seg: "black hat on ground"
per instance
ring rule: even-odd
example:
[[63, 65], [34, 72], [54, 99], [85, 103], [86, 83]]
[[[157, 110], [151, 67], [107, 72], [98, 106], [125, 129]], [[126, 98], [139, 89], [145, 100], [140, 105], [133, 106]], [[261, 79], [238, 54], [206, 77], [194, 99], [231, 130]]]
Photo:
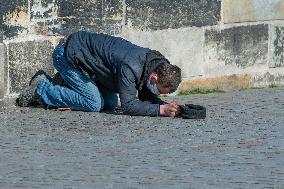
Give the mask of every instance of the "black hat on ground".
[[181, 110], [180, 116], [185, 119], [205, 119], [206, 117], [206, 108], [202, 106], [198, 105], [189, 104], [185, 104], [180, 106]]

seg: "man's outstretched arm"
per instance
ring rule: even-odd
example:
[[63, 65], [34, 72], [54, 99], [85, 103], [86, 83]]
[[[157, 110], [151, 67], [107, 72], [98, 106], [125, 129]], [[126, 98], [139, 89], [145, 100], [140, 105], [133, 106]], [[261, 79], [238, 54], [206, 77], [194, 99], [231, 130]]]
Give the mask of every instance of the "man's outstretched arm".
[[123, 65], [120, 71], [119, 80], [119, 94], [121, 102], [122, 109], [125, 115], [126, 114], [130, 115], [147, 116], [159, 116], [160, 114], [160, 105], [158, 104], [153, 104], [149, 102], [145, 101], [145, 102], [140, 101], [137, 97], [137, 92], [134, 73], [133, 73], [131, 68], [127, 65]]
[[[158, 116], [175, 117], [178, 115], [179, 111], [179, 105], [175, 103], [171, 103], [167, 104], [167, 103], [161, 100], [156, 96], [152, 100], [146, 101], [142, 101], [137, 98], [137, 91], [135, 81], [135, 77], [131, 69], [126, 65], [124, 65], [121, 70], [120, 74], [119, 87], [119, 92], [122, 108], [124, 114], [132, 115], [145, 116]], [[151, 95], [147, 97], [149, 98]]]
[[147, 101], [153, 104], [156, 104], [163, 105], [168, 103], [160, 99], [158, 95], [154, 94], [150, 91], [146, 85], [145, 84], [142, 88], [142, 90], [138, 91], [138, 96], [139, 100], [143, 101], [143, 102]]

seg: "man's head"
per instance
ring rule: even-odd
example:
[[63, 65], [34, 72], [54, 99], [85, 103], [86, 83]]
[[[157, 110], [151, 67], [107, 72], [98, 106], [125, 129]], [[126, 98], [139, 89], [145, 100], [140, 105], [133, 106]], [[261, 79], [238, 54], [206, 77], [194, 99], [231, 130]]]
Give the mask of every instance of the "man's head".
[[181, 69], [177, 66], [166, 63], [162, 63], [150, 74], [147, 85], [150, 90], [155, 94], [165, 94], [172, 93], [176, 91], [181, 81]]

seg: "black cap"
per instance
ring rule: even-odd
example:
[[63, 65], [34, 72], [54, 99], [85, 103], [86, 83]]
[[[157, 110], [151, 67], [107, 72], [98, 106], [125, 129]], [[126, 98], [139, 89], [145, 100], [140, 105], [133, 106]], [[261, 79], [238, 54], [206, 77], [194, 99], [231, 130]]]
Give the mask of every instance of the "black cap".
[[198, 105], [189, 104], [185, 104], [185, 105], [180, 106], [181, 110], [181, 112], [180, 116], [185, 119], [205, 119], [206, 117], [206, 108], [202, 106]]

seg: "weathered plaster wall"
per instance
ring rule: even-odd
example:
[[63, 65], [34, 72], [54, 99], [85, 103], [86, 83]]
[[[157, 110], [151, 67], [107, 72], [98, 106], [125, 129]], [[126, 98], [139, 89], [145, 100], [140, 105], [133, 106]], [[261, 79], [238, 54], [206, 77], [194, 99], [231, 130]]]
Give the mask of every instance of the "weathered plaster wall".
[[4, 32], [4, 38], [7, 39], [15, 38], [32, 34], [45, 36], [66, 35], [78, 30], [85, 29], [99, 32], [103, 32], [112, 34], [120, 32], [121, 25], [123, 17], [123, 2], [119, 0], [90, 0], [86, 1], [68, 0], [1, 0], [0, 12], [3, 20], [0, 25], [1, 30]]
[[[51, 57], [53, 49], [60, 37], [71, 34], [72, 32], [80, 30], [87, 30], [112, 34], [117, 34], [121, 32], [122, 24], [124, 17], [123, 9], [125, 2], [118, 0], [90, 0], [86, 1], [68, 0], [4, 0], [0, 2], [0, 9], [1, 21], [0, 23], [1, 49], [5, 48], [8, 51], [1, 51], [0, 88], [0, 98], [5, 94], [19, 93], [26, 87], [31, 76], [39, 69], [43, 69], [52, 74], [54, 70]], [[4, 55], [8, 58], [4, 60]], [[9, 69], [3, 70], [7, 67]]]
[[227, 65], [232, 65], [243, 68], [251, 66], [257, 64], [266, 64], [268, 57], [268, 25], [255, 25], [253, 26], [246, 26], [234, 27], [226, 29], [213, 29], [205, 31], [205, 49], [206, 61], [208, 64], [215, 65], [218, 70], [220, 65], [223, 67]]
[[149, 31], [145, 32], [128, 29], [126, 29], [122, 32], [121, 36], [128, 39], [136, 44], [158, 50], [164, 54], [171, 62], [183, 68], [182, 77], [185, 78], [191, 78], [197, 76], [204, 75], [204, 69], [206, 65], [203, 59], [204, 30], [200, 28], [194, 27], [195, 28], [173, 29], [153, 31]]
[[103, 32], [112, 34], [119, 33], [121, 27], [121, 23], [123, 19], [123, 4], [122, 0], [90, 0], [86, 1], [70, 0], [57, 0], [56, 4], [58, 8], [58, 17], [61, 21], [62, 26], [54, 32], [64, 35], [70, 34], [74, 31], [83, 29], [86, 30], [90, 30], [99, 32]]
[[272, 57], [272, 61], [269, 62], [270, 67], [283, 67], [284, 65], [284, 50], [283, 52], [284, 46], [284, 25], [271, 25], [270, 34], [271, 40], [270, 53]]
[[172, 63], [178, 65], [182, 68], [184, 82], [180, 89], [186, 89], [196, 87], [218, 87], [226, 89], [240, 88], [244, 86], [260, 86], [275, 83], [284, 84], [284, 55], [283, 51], [284, 27], [284, 0], [158, 0], [86, 0], [82, 1], [74, 0], [1, 0], [0, 7], [0, 98], [5, 95], [18, 94], [28, 83], [29, 78], [39, 69], [46, 69], [50, 74], [54, 71], [51, 58], [52, 50], [60, 37], [78, 30], [86, 30], [106, 33], [124, 37], [131, 41], [140, 45], [161, 51]]
[[199, 27], [209, 25], [216, 25], [220, 21], [221, 17], [221, 1], [217, 0], [162, 0], [158, 1], [152, 0], [126, 0], [127, 18], [128, 25], [140, 30], [150, 29], [153, 30], [158, 30], [171, 28], [175, 29], [183, 27], [194, 26]]
[[27, 33], [27, 31], [29, 23], [29, 17], [28, 13], [29, 11], [28, 0], [12, 0], [14, 1], [8, 0], [1, 0], [0, 5], [0, 13], [2, 21], [0, 23], [0, 29], [2, 33], [3, 31], [4, 37], [4, 38], [9, 37], [16, 37], [16, 34], [25, 33]]
[[284, 1], [282, 0], [222, 0], [223, 6], [223, 19], [224, 23], [250, 22], [262, 21], [273, 20], [280, 20], [284, 19]]
[[[154, 21], [147, 21], [151, 17], [142, 16], [141, 23], [137, 26], [134, 24], [128, 25], [122, 32], [122, 36], [141, 45], [159, 50], [170, 58], [171, 62], [182, 67], [183, 71], [184, 82], [180, 89], [197, 88], [195, 87], [208, 88], [217, 87], [225, 89], [236, 89], [251, 86], [266, 86], [272, 83], [283, 85], [283, 77], [284, 47], [283, 43], [284, 35], [284, 12], [282, 8], [284, 0], [224, 0], [220, 1], [211, 1], [210, 10], [207, 15], [202, 13], [202, 8], [195, 12], [201, 17], [189, 15], [187, 19], [196, 18], [201, 18], [206, 21], [204, 25], [195, 23], [200, 23], [198, 19], [187, 25], [180, 25], [177, 27], [173, 27], [171, 19], [167, 19], [167, 28], [159, 27], [151, 27], [157, 25]], [[136, 10], [136, 15], [149, 15], [142, 11], [143, 14]], [[155, 8], [152, 12], [159, 14], [159, 8]], [[197, 1], [201, 7], [206, 1]], [[219, 14], [215, 14], [214, 10], [218, 10]], [[187, 6], [189, 11], [192, 6]], [[174, 6], [178, 8], [179, 4]], [[178, 20], [182, 21], [183, 17]], [[190, 5], [195, 4], [191, 2]]]

